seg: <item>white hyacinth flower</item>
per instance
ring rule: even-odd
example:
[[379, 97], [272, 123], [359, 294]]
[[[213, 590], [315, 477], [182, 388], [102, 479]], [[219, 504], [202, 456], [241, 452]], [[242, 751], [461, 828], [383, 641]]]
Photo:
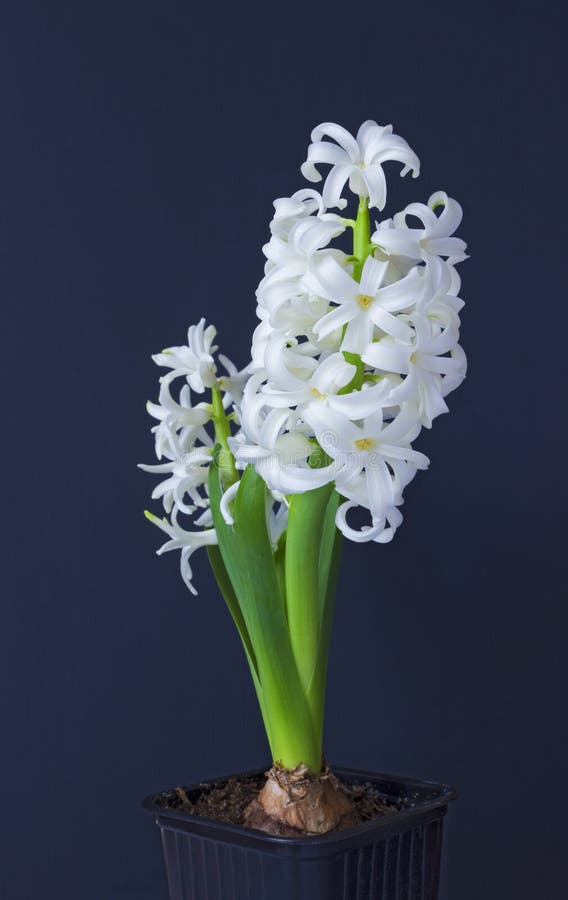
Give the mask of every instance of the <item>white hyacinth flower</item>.
[[238, 467], [242, 468], [251, 463], [263, 478], [271, 491], [275, 491], [281, 494], [296, 493], [318, 487], [333, 480], [337, 467], [333, 466], [317, 469], [309, 468], [309, 459], [315, 448], [314, 442], [307, 436], [299, 421], [298, 414], [290, 408], [278, 406], [270, 407], [264, 394], [258, 390], [264, 379], [266, 373], [260, 372], [252, 376], [245, 390], [242, 411], [242, 431], [228, 441], [233, 453]]
[[149, 401], [146, 408], [150, 415], [159, 421], [159, 425], [152, 429], [155, 436], [155, 449], [158, 460], [172, 450], [172, 434], [180, 433], [179, 443], [184, 444], [186, 440], [186, 433], [194, 439], [196, 427], [203, 426], [209, 421], [211, 414], [211, 408], [209, 404], [202, 403], [192, 406], [190, 396], [190, 387], [186, 384], [182, 387], [178, 403], [171, 395], [170, 388], [171, 380], [161, 379], [159, 400], [157, 404]]
[[[309, 217], [296, 222], [285, 239], [272, 235], [268, 243], [263, 246], [263, 253], [267, 257], [266, 272], [269, 273], [276, 269], [283, 280], [302, 276], [307, 270], [311, 259], [317, 251], [327, 246], [333, 238], [339, 236], [345, 229], [345, 225], [338, 217], [330, 216], [323, 218]], [[263, 293], [264, 281], [259, 284], [258, 293]]]
[[190, 327], [188, 331], [188, 345], [171, 347], [151, 357], [157, 365], [170, 368], [172, 372], [165, 378], [170, 381], [180, 376], [185, 376], [191, 388], [197, 393], [202, 393], [216, 384], [216, 366], [213, 355], [218, 348], [212, 345], [217, 332], [213, 325], [207, 326], [204, 317], [197, 324]]
[[415, 399], [421, 422], [425, 427], [430, 428], [435, 417], [448, 411], [444, 397], [462, 382], [466, 373], [466, 360], [464, 352], [457, 342], [459, 335], [455, 317], [450, 312], [443, 327], [436, 321], [420, 315], [414, 316], [411, 321], [414, 329], [412, 339], [408, 342], [403, 342], [388, 336], [369, 345], [361, 357], [366, 363], [382, 370], [405, 376], [400, 386], [393, 390], [391, 397], [397, 404]]
[[313, 345], [317, 345], [318, 349], [333, 351], [339, 347], [341, 335], [332, 333], [322, 341], [315, 335], [314, 326], [329, 310], [329, 303], [323, 298], [311, 295], [294, 297], [284, 301], [274, 312], [270, 312], [264, 306], [259, 304], [257, 314], [262, 321], [253, 334], [252, 355], [254, 369], [262, 368], [264, 364], [263, 360], [266, 347], [274, 336], [282, 337], [293, 340], [303, 336]]
[[310, 468], [308, 461], [314, 450], [314, 444], [301, 432], [282, 433], [271, 442], [269, 446], [265, 446], [255, 441], [247, 442], [243, 435], [230, 440], [231, 449], [240, 469], [251, 463], [266, 483], [271, 492], [276, 492], [281, 495], [300, 493], [317, 488], [334, 481], [340, 467], [334, 464], [319, 468]]
[[302, 219], [315, 213], [319, 215], [325, 211], [322, 195], [313, 189], [305, 188], [296, 192], [289, 198], [279, 198], [274, 201], [275, 214], [270, 224], [270, 230], [273, 235], [286, 240], [293, 225]]
[[224, 407], [227, 408], [234, 404], [239, 404], [242, 398], [244, 389], [250, 373], [250, 363], [240, 371], [229, 358], [222, 354], [219, 354], [218, 358], [228, 375], [220, 375], [217, 380], [217, 385], [224, 393]]
[[400, 460], [390, 460], [388, 466], [391, 478], [384, 481], [384, 514], [381, 518], [371, 515], [371, 522], [358, 529], [352, 527], [348, 521], [348, 515], [351, 510], [361, 508], [370, 511], [367, 484], [365, 472], [341, 482], [341, 495], [346, 498], [337, 510], [336, 525], [347, 539], [358, 543], [372, 541], [379, 543], [389, 543], [393, 538], [396, 530], [402, 522], [403, 518], [398, 508], [403, 502], [403, 490], [414, 477], [418, 470]]
[[366, 500], [362, 503], [371, 511], [374, 535], [366, 532], [365, 540], [375, 539], [385, 527], [387, 515], [396, 504], [396, 493], [391, 472], [401, 462], [414, 469], [426, 469], [430, 461], [425, 455], [413, 449], [409, 444], [421, 429], [410, 409], [402, 411], [390, 423], [384, 423], [381, 411], [367, 417], [358, 424], [328, 411], [311, 411], [310, 419], [321, 447], [338, 466], [336, 481], [339, 492], [344, 493], [360, 475], [364, 474]]
[[314, 326], [314, 330], [321, 339], [339, 327], [347, 325], [341, 346], [344, 351], [361, 354], [372, 339], [375, 326], [390, 335], [404, 340], [410, 338], [411, 331], [408, 325], [393, 313], [411, 307], [424, 286], [417, 268], [412, 268], [408, 275], [394, 283], [383, 285], [386, 277], [389, 264], [368, 257], [363, 268], [360, 282], [356, 281], [332, 259], [323, 259], [318, 263], [315, 274], [321, 294], [338, 305]]
[[267, 376], [277, 387], [288, 388], [297, 384], [297, 380], [309, 378], [318, 369], [318, 346], [308, 341], [300, 342], [295, 338], [288, 338], [274, 331], [266, 345], [264, 357]]
[[[394, 385], [385, 376], [376, 384], [364, 384], [361, 389], [347, 393], [340, 393], [353, 379], [357, 371], [354, 365], [347, 363], [342, 353], [334, 353], [323, 360], [311, 375], [304, 379], [295, 375], [287, 368], [285, 359], [280, 372], [280, 377], [262, 387], [261, 393], [267, 407], [280, 408], [294, 407], [304, 420], [310, 423], [310, 409], [323, 407], [353, 420], [360, 419], [370, 415], [379, 407], [388, 405]], [[283, 354], [287, 351], [282, 347]]]
[[333, 237], [337, 236], [344, 231], [345, 226], [334, 218], [324, 221], [310, 217], [300, 221], [293, 226], [287, 240], [275, 236], [262, 248], [267, 260], [265, 276], [258, 286], [257, 295], [259, 306], [268, 313], [271, 321], [275, 325], [275, 317], [283, 305], [298, 298], [310, 298], [310, 287], [306, 277], [314, 260], [330, 255], [342, 263], [345, 259], [345, 254], [335, 249], [321, 253]]
[[156, 551], [158, 555], [173, 550], [181, 550], [180, 568], [183, 580], [192, 594], [196, 595], [197, 591], [192, 582], [193, 575], [189, 560], [195, 551], [203, 547], [217, 544], [217, 537], [215, 529], [203, 529], [199, 531], [187, 531], [180, 526], [177, 520], [177, 509], [171, 513], [171, 521], [159, 518], [147, 512], [146, 517], [169, 536], [169, 540]]
[[[342, 127], [333, 123], [323, 123], [312, 130], [312, 142], [308, 149], [307, 159], [300, 168], [307, 181], [319, 182], [323, 178], [316, 167], [320, 163], [333, 166], [324, 183], [323, 200], [326, 207], [345, 207], [347, 201], [341, 199], [341, 194], [347, 181], [352, 192], [361, 197], [369, 197], [369, 207], [384, 208], [386, 201], [386, 181], [382, 166], [386, 161], [397, 161], [403, 163], [402, 176], [412, 169], [413, 177], [418, 177], [420, 165], [418, 158], [403, 138], [393, 133], [392, 125], [380, 126], [371, 119], [362, 124], [355, 137]], [[335, 143], [321, 140], [325, 136], [331, 138]]]
[[[427, 204], [413, 203], [395, 215], [393, 221], [385, 223], [376, 230], [371, 239], [383, 252], [397, 256], [407, 257], [413, 260], [428, 260], [432, 257], [440, 256], [447, 257], [450, 266], [466, 259], [466, 242], [453, 236], [462, 221], [462, 210], [459, 204], [444, 192], [440, 191], [431, 195]], [[407, 227], [406, 218], [411, 215], [419, 219], [423, 225], [422, 229]], [[434, 211], [441, 207], [443, 212], [439, 215]]]
[[[182, 512], [186, 514], [191, 514], [198, 508], [207, 507], [209, 502], [208, 497], [199, 492], [204, 491], [207, 483], [209, 466], [212, 458], [213, 446], [201, 446], [192, 448], [188, 453], [178, 456], [172, 456], [169, 462], [149, 465], [139, 464], [140, 469], [155, 474], [168, 474], [167, 478], [156, 486], [152, 493], [152, 499], [162, 499], [165, 511], [170, 514], [174, 505]], [[185, 498], [187, 494], [191, 502], [187, 503]]]

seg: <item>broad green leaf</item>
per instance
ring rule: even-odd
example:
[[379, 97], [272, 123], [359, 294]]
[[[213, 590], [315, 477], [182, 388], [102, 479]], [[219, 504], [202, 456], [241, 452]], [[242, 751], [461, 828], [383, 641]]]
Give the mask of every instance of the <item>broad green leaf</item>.
[[291, 497], [289, 502], [286, 547], [286, 605], [288, 624], [295, 658], [302, 683], [305, 689], [312, 678], [318, 655], [320, 624], [320, 577], [319, 573], [321, 541], [326, 512], [333, 489], [332, 483]]
[[209, 546], [207, 550], [210, 564], [214, 575], [241, 638], [244, 648], [266, 730], [269, 743], [272, 743], [269, 727], [269, 719], [265, 712], [265, 704], [253, 647], [231, 582], [218, 546]]
[[219, 549], [253, 648], [263, 700], [262, 708], [274, 758], [289, 767], [303, 762], [315, 771], [320, 771], [321, 747], [316, 741], [308, 703], [299, 678], [290, 641], [284, 605], [266, 519], [266, 485], [251, 465], [244, 471], [232, 509], [234, 525], [228, 526], [221, 515], [219, 506], [222, 493], [218, 469], [213, 461], [210, 470], [209, 485], [213, 517], [219, 543]]
[[254, 652], [246, 626], [231, 581], [229, 577], [218, 546], [208, 546], [207, 552], [212, 570], [218, 585], [244, 645], [247, 655], [258, 676], [258, 671]]

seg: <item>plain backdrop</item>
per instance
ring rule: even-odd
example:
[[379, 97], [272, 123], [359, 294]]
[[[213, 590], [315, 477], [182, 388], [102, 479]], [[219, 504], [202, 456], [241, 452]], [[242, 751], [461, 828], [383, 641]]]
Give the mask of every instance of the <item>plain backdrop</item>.
[[217, 325], [222, 350], [242, 365], [247, 357], [273, 199], [302, 187], [300, 169], [313, 125], [331, 119], [354, 131], [366, 117], [393, 124], [422, 158], [422, 178], [401, 180], [390, 166], [388, 214], [441, 188], [461, 201], [471, 257], [462, 267], [468, 380], [451, 399], [451, 410], [417, 444], [433, 461], [407, 491], [404, 523], [391, 546], [347, 545], [340, 585], [329, 680], [326, 751], [333, 763], [442, 780], [457, 785], [461, 796], [447, 818], [442, 900], [562, 900], [566, 898], [563, 709], [562, 672], [566, 641], [566, 408], [565, 171], [564, 32], [551, 4], [301, 3], [192, 5], [188, 2], [5, 2], [1, 10], [0, 217], [3, 441], [3, 532], [0, 897], [4, 900], [164, 900], [166, 893], [158, 831], [139, 805], [145, 794], [164, 787], [261, 765], [269, 758], [243, 654], [204, 557], [194, 557], [199, 597], [185, 591], [175, 556], [155, 557], [161, 536], [142, 517], [154, 481], [135, 466], [154, 459], [145, 401], [157, 397], [157, 375], [150, 353], [185, 341], [187, 326], [204, 314]]

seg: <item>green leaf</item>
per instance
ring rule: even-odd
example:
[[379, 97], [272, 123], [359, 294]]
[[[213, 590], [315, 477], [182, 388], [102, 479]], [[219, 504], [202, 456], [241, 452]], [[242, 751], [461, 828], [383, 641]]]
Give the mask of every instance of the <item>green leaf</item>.
[[238, 492], [233, 504], [234, 526], [228, 526], [221, 515], [220, 506], [222, 491], [218, 469], [214, 461], [210, 469], [209, 486], [212, 513], [218, 538], [220, 553], [254, 652], [262, 699], [261, 707], [274, 759], [291, 768], [303, 761], [313, 771], [320, 772], [321, 746], [316, 740], [307, 700], [300, 681], [290, 641], [284, 603], [266, 520], [266, 485], [252, 466], [247, 467], [241, 479]]
[[318, 656], [312, 678], [307, 688], [307, 694], [312, 712], [318, 740], [323, 741], [323, 729], [327, 672], [337, 584], [340, 566], [343, 541], [343, 536], [335, 525], [335, 516], [341, 496], [335, 490], [329, 501], [323, 529], [319, 563], [320, 581], [320, 628], [318, 646]]
[[286, 531], [284, 531], [280, 537], [276, 550], [274, 552], [274, 559], [281, 598], [285, 609], [286, 609], [286, 593], [285, 570], [286, 538]]
[[320, 620], [320, 628], [325, 612], [325, 603], [328, 592], [331, 575], [338, 575], [332, 571], [335, 561], [336, 546], [339, 538], [339, 544], [341, 548], [341, 534], [338, 530], [335, 523], [336, 514], [340, 499], [340, 495], [335, 489], [329, 499], [323, 525], [319, 559], [319, 590], [321, 615]]
[[255, 655], [245, 623], [231, 581], [229, 577], [220, 551], [218, 546], [207, 546], [207, 552], [210, 564], [216, 580], [244, 645], [247, 654], [257, 676], [258, 672]]
[[293, 650], [302, 683], [305, 689], [312, 678], [318, 655], [320, 624], [320, 580], [319, 569], [322, 532], [326, 512], [333, 489], [332, 483], [291, 497], [289, 503], [286, 548], [286, 605], [288, 622]]
[[208, 546], [207, 550], [209, 561], [216, 580], [241, 638], [245, 651], [268, 738], [270, 744], [272, 743], [270, 731], [269, 718], [265, 710], [265, 702], [258, 671], [254, 649], [231, 582], [218, 546]]

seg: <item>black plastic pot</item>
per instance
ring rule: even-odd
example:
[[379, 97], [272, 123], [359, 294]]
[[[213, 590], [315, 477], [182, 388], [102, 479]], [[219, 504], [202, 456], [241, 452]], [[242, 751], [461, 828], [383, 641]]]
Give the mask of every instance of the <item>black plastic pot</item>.
[[[373, 783], [384, 799], [401, 806], [400, 810], [348, 830], [320, 837], [300, 838], [273, 837], [258, 831], [228, 825], [164, 808], [157, 803], [158, 794], [144, 800], [144, 807], [153, 814], [161, 831], [170, 896], [170, 900], [436, 900], [438, 894], [443, 820], [449, 801], [456, 797], [455, 791], [447, 785], [335, 767], [335, 772], [348, 783]], [[202, 790], [198, 784], [185, 789], [194, 800]], [[212, 783], [227, 781], [221, 778]]]

